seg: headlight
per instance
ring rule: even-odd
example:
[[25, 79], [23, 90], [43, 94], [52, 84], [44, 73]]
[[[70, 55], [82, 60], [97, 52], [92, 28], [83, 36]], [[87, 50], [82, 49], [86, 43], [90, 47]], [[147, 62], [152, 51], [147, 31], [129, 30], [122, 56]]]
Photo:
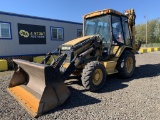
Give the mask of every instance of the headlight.
[[61, 50], [70, 50], [72, 48], [70, 47], [65, 46], [61, 47]]

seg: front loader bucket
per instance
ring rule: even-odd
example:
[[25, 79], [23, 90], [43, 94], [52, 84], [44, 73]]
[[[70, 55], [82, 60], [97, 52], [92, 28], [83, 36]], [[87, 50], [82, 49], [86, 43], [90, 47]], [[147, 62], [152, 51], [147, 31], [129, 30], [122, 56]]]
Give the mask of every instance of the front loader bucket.
[[45, 112], [50, 110], [64, 103], [69, 96], [70, 95], [70, 91], [69, 90], [60, 76], [59, 70], [57, 70], [51, 66], [36, 63], [32, 63], [27, 61], [21, 60], [13, 60], [15, 65], [17, 66], [17, 68], [14, 73], [9, 85], [8, 91], [24, 108], [34, 117], [35, 117], [39, 116]]

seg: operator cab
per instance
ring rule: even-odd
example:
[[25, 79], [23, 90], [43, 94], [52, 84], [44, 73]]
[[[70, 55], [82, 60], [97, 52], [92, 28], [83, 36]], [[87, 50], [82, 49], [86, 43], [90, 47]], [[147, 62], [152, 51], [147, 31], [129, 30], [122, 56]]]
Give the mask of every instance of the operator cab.
[[[115, 55], [116, 52], [115, 52], [114, 48], [118, 48], [123, 45], [131, 47], [131, 40], [128, 25], [128, 19], [125, 15], [113, 10], [109, 9], [107, 10], [99, 11], [85, 15], [84, 18], [84, 36], [93, 35], [99, 35], [102, 41], [102, 57], [113, 55]], [[117, 51], [119, 50], [117, 49], [116, 49]]]

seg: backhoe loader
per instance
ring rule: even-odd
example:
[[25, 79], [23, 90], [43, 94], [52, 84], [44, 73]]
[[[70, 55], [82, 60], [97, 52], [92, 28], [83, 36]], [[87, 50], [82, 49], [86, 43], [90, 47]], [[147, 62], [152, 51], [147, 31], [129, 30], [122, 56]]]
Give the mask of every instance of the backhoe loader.
[[[133, 8], [124, 12], [126, 13], [121, 13], [115, 10], [110, 9], [103, 10], [92, 12], [83, 16], [84, 17], [83, 28], [83, 36], [67, 42], [59, 46], [55, 51], [47, 53], [41, 64], [18, 59], [13, 59], [14, 67], [15, 72], [14, 73], [7, 89], [10, 94], [34, 117], [37, 117], [48, 111], [53, 109], [58, 106], [64, 103], [69, 96], [70, 92], [64, 82], [71, 74], [81, 76], [82, 85], [88, 90], [93, 92], [98, 90], [102, 88], [106, 80], [107, 75], [118, 73], [120, 77], [127, 78], [131, 77], [134, 73], [136, 61], [135, 56], [136, 50], [137, 52], [141, 45], [135, 45], [135, 40], [134, 33], [135, 21], [136, 16]], [[51, 64], [49, 65], [46, 64], [52, 55], [57, 55], [57, 59], [53, 60]]]

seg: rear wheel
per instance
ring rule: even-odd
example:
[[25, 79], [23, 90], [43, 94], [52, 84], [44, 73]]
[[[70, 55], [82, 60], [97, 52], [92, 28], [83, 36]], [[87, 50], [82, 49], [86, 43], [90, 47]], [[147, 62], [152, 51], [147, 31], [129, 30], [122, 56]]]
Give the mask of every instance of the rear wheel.
[[104, 64], [103, 66], [100, 62], [96, 61], [91, 61], [93, 62], [88, 63], [83, 70], [81, 79], [82, 81], [82, 85], [83, 85], [85, 89], [92, 91], [94, 91], [98, 90], [104, 85], [106, 78], [106, 70], [104, 66]]
[[132, 76], [134, 72], [135, 68], [135, 63], [136, 63], [134, 54], [130, 51], [124, 51], [120, 58], [119, 59], [117, 63], [117, 67], [116, 67], [120, 76], [123, 78], [128, 78]]

